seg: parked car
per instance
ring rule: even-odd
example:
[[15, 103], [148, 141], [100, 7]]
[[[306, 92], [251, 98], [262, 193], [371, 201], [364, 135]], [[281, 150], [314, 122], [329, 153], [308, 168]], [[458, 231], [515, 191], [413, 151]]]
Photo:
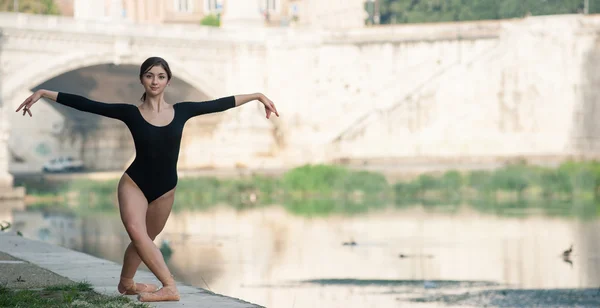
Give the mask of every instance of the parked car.
[[79, 171], [83, 170], [84, 166], [82, 161], [74, 158], [70, 156], [61, 156], [56, 158], [52, 159], [43, 165], [43, 171], [48, 173], [59, 172], [68, 172]]

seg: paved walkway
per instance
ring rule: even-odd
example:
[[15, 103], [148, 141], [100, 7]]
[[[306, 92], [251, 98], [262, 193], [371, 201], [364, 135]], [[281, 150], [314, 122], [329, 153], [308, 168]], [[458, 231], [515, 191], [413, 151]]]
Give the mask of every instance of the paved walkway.
[[[96, 292], [107, 295], [119, 295], [116, 290], [121, 268], [119, 264], [61, 247], [21, 237], [11, 232], [0, 232], [0, 283], [6, 283], [7, 287], [20, 289], [41, 287], [65, 283], [69, 280], [76, 282], [86, 281], [92, 285]], [[151, 303], [152, 307], [200, 307], [223, 308], [255, 308], [262, 307], [242, 300], [224, 296], [178, 282], [178, 287], [181, 294], [181, 302]], [[135, 277], [137, 281], [141, 281], [160, 284], [156, 278], [148, 271], [138, 271]], [[136, 300], [136, 296], [128, 296], [132, 299]]]

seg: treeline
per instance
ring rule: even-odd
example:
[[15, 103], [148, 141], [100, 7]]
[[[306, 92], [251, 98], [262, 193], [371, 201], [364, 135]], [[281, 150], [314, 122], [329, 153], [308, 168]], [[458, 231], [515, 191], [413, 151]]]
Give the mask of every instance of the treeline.
[[[436, 174], [423, 174], [410, 180], [389, 183], [381, 173], [348, 169], [340, 166], [326, 165], [308, 165], [292, 169], [279, 178], [258, 176], [235, 179], [221, 179], [206, 177], [180, 179], [174, 210], [202, 210], [221, 205], [232, 207], [242, 210], [274, 205], [283, 206], [291, 212], [302, 215], [353, 214], [390, 207], [401, 207], [422, 206], [429, 209], [457, 211], [464, 206], [471, 207], [484, 212], [506, 214], [512, 211], [520, 213], [535, 210], [548, 214], [596, 216], [600, 207], [600, 162], [566, 162], [556, 168], [551, 168], [522, 164], [512, 164], [495, 170], [462, 172], [452, 171]], [[60, 184], [54, 183], [17, 183], [27, 188], [28, 196], [38, 206], [58, 205], [62, 208], [71, 208], [81, 212], [116, 211], [116, 181], [99, 182], [79, 180]]]
[[[586, 5], [586, 0], [379, 0], [380, 24], [417, 23], [463, 21], [520, 18], [531, 15], [576, 14], [586, 12], [592, 14], [600, 12], [600, 0], [588, 0]], [[366, 23], [373, 23], [373, 14], [375, 10], [375, 3], [367, 0], [365, 7], [370, 16]]]

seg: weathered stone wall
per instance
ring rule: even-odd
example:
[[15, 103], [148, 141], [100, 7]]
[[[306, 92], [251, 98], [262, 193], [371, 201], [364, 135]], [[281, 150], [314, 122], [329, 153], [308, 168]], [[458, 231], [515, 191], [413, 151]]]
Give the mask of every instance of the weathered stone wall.
[[598, 64], [594, 58], [596, 39], [597, 19], [574, 16], [546, 17], [498, 23], [497, 38], [437, 40], [430, 42], [400, 42], [387, 44], [388, 51], [396, 61], [384, 61], [391, 64], [409, 55], [411, 60], [403, 65], [392, 65], [385, 74], [398, 76], [396, 87], [403, 89], [406, 94], [390, 97], [377, 109], [366, 112], [334, 141], [331, 148], [340, 157], [356, 158], [407, 157], [479, 157], [569, 155], [597, 150], [598, 133], [592, 121], [585, 122], [586, 117], [594, 117], [596, 112], [594, 94], [596, 85], [594, 69]]
[[306, 144], [312, 141], [313, 147], [299, 146], [293, 148], [321, 152], [324, 160], [390, 160], [419, 161], [426, 157], [429, 161], [442, 160], [467, 161], [517, 157], [530, 158], [548, 157], [561, 158], [583, 155], [595, 156], [599, 151], [600, 124], [593, 120], [598, 117], [597, 92], [600, 80], [596, 71], [599, 64], [598, 40], [599, 16], [568, 15], [530, 18], [519, 20], [400, 26], [331, 33], [325, 36], [316, 46], [272, 49], [279, 57], [276, 62], [292, 59], [285, 68], [277, 67], [269, 76], [280, 74], [272, 80], [285, 80], [285, 75], [306, 76], [288, 84], [280, 99], [303, 97], [285, 111], [296, 113], [298, 121], [288, 128], [288, 138]]

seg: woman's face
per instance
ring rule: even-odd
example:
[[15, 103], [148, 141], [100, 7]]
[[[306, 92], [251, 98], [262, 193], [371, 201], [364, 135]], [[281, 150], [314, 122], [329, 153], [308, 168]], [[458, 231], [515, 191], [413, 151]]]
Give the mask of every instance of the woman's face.
[[168, 76], [164, 68], [160, 65], [156, 65], [147, 72], [143, 74], [141, 82], [145, 89], [147, 95], [156, 96], [161, 95], [164, 91], [169, 82]]

